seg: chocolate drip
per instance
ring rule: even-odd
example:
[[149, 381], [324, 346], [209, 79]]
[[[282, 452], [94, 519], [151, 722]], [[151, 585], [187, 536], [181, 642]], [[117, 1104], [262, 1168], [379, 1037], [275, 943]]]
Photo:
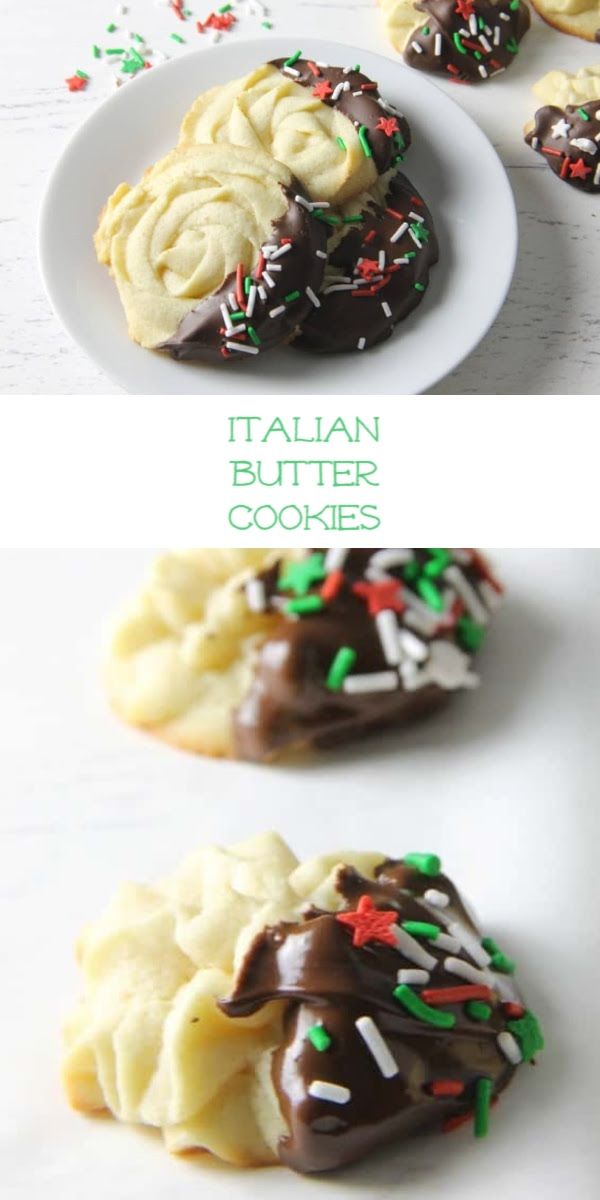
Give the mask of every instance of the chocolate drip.
[[404, 50], [405, 61], [414, 68], [430, 71], [441, 71], [456, 82], [481, 82], [491, 78], [511, 65], [518, 51], [518, 44], [530, 26], [530, 12], [523, 0], [512, 0], [503, 4], [495, 4], [488, 0], [419, 0], [415, 7], [425, 14], [425, 23], [411, 37]]
[[564, 110], [556, 106], [544, 106], [536, 112], [534, 128], [525, 135], [525, 141], [538, 153], [543, 156], [551, 170], [560, 178], [574, 187], [587, 192], [600, 192], [600, 100], [593, 100], [579, 106], [567, 106]]
[[[500, 1050], [496, 1036], [507, 1028], [507, 1016], [498, 993], [491, 991], [487, 1019], [477, 1019], [464, 1002], [445, 1002], [442, 1009], [456, 1018], [453, 1029], [440, 1029], [411, 1014], [394, 996], [398, 970], [415, 966], [396, 946], [370, 940], [362, 946], [354, 945], [353, 930], [333, 914], [312, 909], [298, 924], [282, 923], [262, 931], [249, 948], [230, 997], [220, 1004], [229, 1017], [247, 1016], [272, 999], [287, 999], [283, 1039], [272, 1058], [272, 1080], [289, 1133], [278, 1145], [281, 1161], [301, 1172], [329, 1170], [359, 1158], [382, 1143], [410, 1136], [418, 1130], [441, 1130], [447, 1120], [472, 1113], [476, 1086], [481, 1077], [491, 1081], [494, 1098], [507, 1086], [515, 1069]], [[375, 880], [369, 880], [350, 867], [341, 868], [335, 881], [343, 912], [354, 911], [359, 897], [371, 897], [376, 909], [397, 913], [397, 926], [406, 921], [437, 922], [421, 898], [431, 886], [449, 897], [449, 906], [440, 910], [446, 923], [457, 921], [480, 940], [453, 884], [443, 874], [432, 879], [395, 860], [387, 860], [378, 867]], [[364, 1016], [374, 1021], [398, 1070], [385, 1078], [354, 1023]], [[448, 951], [420, 939], [434, 961], [427, 988], [453, 988], [465, 982], [444, 968]], [[337, 1103], [311, 1095], [309, 1088], [318, 1079], [349, 1090], [347, 1102]], [[316, 1026], [324, 1028], [330, 1044], [319, 1051], [307, 1033]], [[452, 1080], [459, 1095], [436, 1095], [431, 1086], [441, 1080]]]

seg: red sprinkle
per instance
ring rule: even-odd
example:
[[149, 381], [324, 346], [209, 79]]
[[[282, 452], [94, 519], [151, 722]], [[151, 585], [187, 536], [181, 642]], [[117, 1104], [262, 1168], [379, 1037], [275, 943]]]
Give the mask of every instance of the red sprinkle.
[[542, 146], [541, 151], [549, 155], [558, 157], [562, 157], [562, 152], [549, 147]]
[[454, 1003], [463, 1003], [474, 999], [489, 1001], [492, 997], [492, 992], [488, 986], [473, 984], [444, 988], [424, 989], [421, 993], [421, 1000], [433, 1007]]
[[424, 201], [419, 197], [413, 194], [410, 198], [411, 202], [418, 206], [422, 207], [424, 205]]
[[65, 79], [65, 83], [66, 83], [70, 92], [80, 91], [85, 89], [88, 81], [80, 76], [75, 75]]
[[329, 602], [336, 598], [344, 582], [344, 573], [340, 570], [335, 570], [328, 575], [320, 590], [320, 595], [325, 601]]
[[392, 216], [400, 221], [404, 221], [404, 215], [389, 207], [385, 209], [386, 213]]
[[445, 1133], [451, 1132], [460, 1127], [470, 1122], [474, 1118], [474, 1114], [472, 1111], [465, 1114], [448, 1118], [442, 1125], [442, 1132]]
[[310, 70], [316, 77], [320, 76], [321, 72], [318, 66], [311, 60], [307, 60], [307, 64]]
[[459, 69], [452, 64], [447, 64], [447, 69], [451, 74], [455, 75], [459, 75], [460, 73]]
[[363, 244], [369, 243], [376, 237], [376, 232], [373, 228], [363, 239]]
[[570, 161], [569, 157], [566, 154], [561, 167], [560, 173], [560, 177], [564, 179], [567, 173]]
[[361, 85], [361, 91], [368, 91], [377, 90], [378, 86], [377, 82], [369, 82]]
[[255, 273], [255, 277], [258, 281], [260, 278], [261, 280], [265, 265], [265, 259], [264, 255], [260, 252], [256, 270]]
[[502, 1008], [505, 1015], [511, 1019], [518, 1019], [524, 1015], [525, 1010], [523, 1006], [515, 1002], [510, 1002], [508, 1001], [503, 1003]]
[[281, 245], [290, 244], [292, 243], [292, 238], [290, 237], [285, 237], [280, 239], [280, 243]]
[[236, 298], [240, 308], [245, 310], [246, 306], [244, 291], [244, 269], [242, 263], [238, 263], [236, 271]]
[[388, 609], [401, 614], [407, 606], [402, 598], [402, 585], [396, 580], [390, 579], [370, 583], [361, 581], [352, 584], [352, 591], [366, 601], [369, 615], [376, 616], [379, 612]]
[[461, 1096], [465, 1089], [465, 1085], [461, 1081], [452, 1079], [440, 1079], [432, 1082], [428, 1087], [428, 1091], [433, 1095], [437, 1097], [455, 1096]]

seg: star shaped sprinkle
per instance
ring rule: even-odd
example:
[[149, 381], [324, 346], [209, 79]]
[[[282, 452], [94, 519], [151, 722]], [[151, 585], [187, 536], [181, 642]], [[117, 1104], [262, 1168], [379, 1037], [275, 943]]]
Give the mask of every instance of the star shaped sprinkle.
[[567, 138], [572, 126], [563, 118], [560, 119], [551, 126], [551, 135], [553, 139], [561, 137]]
[[326, 575], [324, 564], [324, 557], [322, 553], [314, 553], [299, 561], [288, 564], [278, 582], [278, 589], [283, 590], [291, 590], [298, 596], [306, 595], [312, 585], [323, 580]]
[[381, 117], [378, 122], [375, 129], [383, 132], [386, 136], [391, 138], [393, 134], [399, 132], [398, 124], [396, 119], [392, 117], [391, 118]]
[[370, 896], [366, 894], [359, 899], [356, 911], [336, 913], [336, 920], [352, 928], [352, 945], [360, 947], [371, 941], [379, 942], [396, 947], [396, 939], [391, 929], [392, 925], [396, 924], [398, 914], [391, 910], [380, 910], [376, 909]]
[[212, 14], [206, 24], [216, 30], [226, 30], [230, 28], [232, 24], [237, 20], [233, 13], [225, 13], [223, 14]]
[[468, 20], [470, 16], [474, 13], [474, 5], [472, 0], [457, 0], [455, 8], [456, 14], [464, 20]]
[[70, 92], [74, 92], [85, 89], [87, 85], [87, 79], [77, 75], [65, 79], [65, 83], [66, 83]]
[[587, 175], [591, 173], [592, 168], [587, 166], [581, 157], [574, 162], [569, 162], [569, 166], [570, 178], [579, 178], [585, 181]]
[[321, 100], [324, 100], [332, 95], [333, 89], [330, 83], [326, 80], [316, 83], [316, 85], [311, 94]]
[[379, 264], [377, 260], [367, 258], [363, 258], [361, 262], [357, 266], [357, 271], [363, 279], [369, 280], [375, 275], [379, 273]]
[[391, 610], [401, 614], [406, 606], [402, 598], [402, 585], [395, 579], [372, 582], [356, 582], [352, 588], [353, 592], [366, 601], [369, 615], [374, 616], [384, 610]]
[[421, 243], [425, 243], [429, 240], [430, 232], [421, 222], [415, 222], [409, 225], [410, 230], [416, 239]]

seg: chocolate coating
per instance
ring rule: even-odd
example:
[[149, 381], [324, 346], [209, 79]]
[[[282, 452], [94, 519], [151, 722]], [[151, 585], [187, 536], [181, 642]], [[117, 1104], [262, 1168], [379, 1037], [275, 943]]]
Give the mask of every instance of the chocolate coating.
[[579, 106], [567, 106], [564, 110], [556, 106], [546, 106], [536, 111], [534, 128], [525, 135], [525, 141], [538, 153], [544, 157], [549, 167], [558, 177], [574, 187], [587, 192], [600, 192], [600, 100], [593, 100]]
[[[272, 999], [287, 999], [283, 1038], [272, 1059], [272, 1080], [289, 1132], [279, 1143], [280, 1160], [300, 1172], [326, 1171], [354, 1161], [381, 1144], [410, 1137], [418, 1131], [451, 1129], [454, 1120], [473, 1113], [477, 1083], [483, 1078], [490, 1081], [493, 1099], [500, 1095], [516, 1071], [496, 1040], [505, 1031], [512, 1012], [503, 1006], [521, 1003], [512, 978], [486, 967], [489, 1013], [477, 1019], [466, 1001], [445, 1000], [435, 1011], [454, 1016], [454, 1028], [440, 1028], [413, 1014], [393, 995], [399, 969], [414, 969], [415, 963], [397, 946], [370, 939], [364, 945], [354, 945], [354, 929], [329, 912], [311, 909], [298, 924], [281, 922], [262, 931], [252, 943], [241, 966], [232, 995], [220, 1004], [229, 1017], [247, 1016]], [[339, 869], [336, 884], [342, 912], [355, 911], [360, 897], [370, 897], [376, 909], [397, 914], [396, 927], [407, 921], [427, 922], [442, 928], [455, 923], [480, 945], [482, 940], [451, 881], [440, 873], [433, 879], [398, 861], [386, 860], [376, 869], [374, 882], [348, 866]], [[431, 958], [428, 982], [413, 986], [412, 992], [465, 985], [465, 980], [446, 968], [450, 951], [419, 935], [418, 942]], [[372, 1019], [393, 1058], [392, 1068], [385, 1077], [354, 1023], [364, 1016]], [[346, 1104], [310, 1095], [312, 1081], [322, 1080], [350, 1090]], [[316, 1048], [306, 1034], [314, 1025], [322, 1025], [331, 1041], [323, 1051]], [[447, 908], [435, 908], [422, 897], [432, 887], [448, 896]], [[452, 1080], [458, 1095], [435, 1095], [432, 1084]], [[466, 964], [477, 965], [463, 946], [454, 953]]]
[[404, 59], [410, 66], [426, 71], [440, 71], [456, 82], [483, 82], [509, 67], [518, 51], [518, 44], [530, 26], [530, 12], [523, 0], [507, 0], [503, 6], [495, 5], [488, 0], [420, 0], [415, 6], [425, 14], [426, 22], [410, 39], [404, 50]]
[[[376, 84], [360, 70], [321, 65], [300, 57], [290, 68], [285, 69], [285, 59], [272, 59], [272, 64], [298, 84], [310, 89], [312, 93], [322, 91], [323, 95], [317, 96], [329, 107], [335, 107], [349, 119], [356, 128], [365, 128], [374, 163], [378, 173], [383, 174], [402, 161], [403, 155], [412, 140], [407, 119], [381, 97]], [[380, 128], [381, 120], [389, 115], [396, 116], [398, 124], [398, 133], [391, 138]], [[334, 101], [333, 94], [341, 84], [344, 88]]]
[[[320, 307], [310, 311], [294, 344], [300, 348], [328, 352], [337, 352], [366, 349], [388, 338], [396, 324], [403, 319], [421, 302], [429, 280], [429, 268], [438, 261], [439, 249], [430, 212], [412, 184], [398, 173], [390, 182], [385, 208], [373, 203], [364, 211], [362, 223], [352, 226], [329, 256], [329, 273], [320, 296]], [[350, 283], [355, 286], [348, 290], [329, 290]], [[381, 252], [385, 256], [383, 268], [378, 265]], [[331, 267], [339, 273], [339, 278], [333, 275]]]
[[[230, 312], [234, 311], [228, 301], [229, 294], [236, 291], [236, 273], [230, 274], [219, 289], [185, 316], [172, 336], [158, 348], [169, 352], [173, 358], [181, 360], [224, 359], [229, 362], [255, 360], [264, 352], [290, 340], [294, 335], [312, 304], [306, 293], [307, 288], [317, 292], [322, 281], [325, 259], [316, 253], [326, 254], [326, 227], [298, 202], [296, 195], [303, 195], [300, 184], [294, 179], [291, 186], [283, 189], [287, 202], [287, 208], [282, 217], [273, 224], [270, 236], [264, 240], [273, 245], [289, 238], [293, 247], [276, 260], [281, 269], [272, 273], [272, 287], [267, 284], [258, 263], [254, 265], [251, 276], [254, 283], [264, 288], [265, 298], [257, 291], [251, 317], [238, 323], [246, 325], [246, 331], [236, 335], [234, 327], [228, 331], [224, 325], [222, 305]], [[235, 341], [252, 349], [250, 353], [228, 349], [226, 343]], [[243, 311], [248, 307], [249, 297], [245, 296], [239, 308]], [[282, 311], [272, 318], [271, 312], [281, 307]], [[254, 332], [254, 339], [247, 331], [249, 325]], [[296, 299], [288, 299], [296, 292], [300, 293]], [[269, 275], [267, 259], [265, 269]]]

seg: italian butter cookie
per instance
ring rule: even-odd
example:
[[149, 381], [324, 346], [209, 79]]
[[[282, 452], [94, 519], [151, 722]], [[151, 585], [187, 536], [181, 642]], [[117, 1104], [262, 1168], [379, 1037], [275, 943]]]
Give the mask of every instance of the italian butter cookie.
[[312, 216], [311, 207], [288, 169], [263, 152], [222, 145], [178, 147], [145, 173], [139, 185], [121, 184], [110, 198], [102, 214], [94, 240], [99, 261], [109, 267], [123, 305], [131, 338], [146, 348], [165, 350], [180, 359], [246, 360], [293, 338], [321, 283], [326, 256], [326, 227]]
[[[299, 52], [286, 59], [264, 64], [244, 77], [200, 94], [182, 122], [180, 144], [227, 142], [254, 151], [266, 150], [289, 168], [313, 203], [318, 216], [331, 205], [341, 205], [373, 186], [377, 178], [399, 163], [411, 139], [407, 120], [380, 97], [377, 85], [358, 69], [332, 67], [304, 59]], [[396, 117], [397, 127], [392, 138], [386, 131], [385, 122], [390, 113]]]
[[422, 0], [416, 3], [410, 0], [380, 0], [388, 36], [410, 66], [423, 70], [441, 72], [456, 82], [482, 82], [494, 77], [510, 66], [518, 52], [520, 42], [530, 25], [530, 12], [523, 0]]
[[383, 726], [416, 718], [441, 705], [453, 692], [474, 689], [479, 681], [472, 664], [503, 590], [484, 558], [477, 550], [335, 549], [308, 551], [194, 551], [163, 556], [156, 565], [142, 593], [118, 625], [109, 648], [106, 673], [112, 707], [126, 720], [191, 751], [262, 761], [295, 747], [324, 747]]
[[532, 0], [534, 7], [541, 17], [549, 24], [562, 32], [576, 36], [592, 42], [600, 40], [600, 0]]
[[487, 1134], [493, 1104], [511, 1081], [519, 1065], [533, 1061], [544, 1045], [539, 1022], [523, 1001], [514, 979], [515, 964], [491, 937], [483, 937], [467, 905], [433, 853], [410, 853], [397, 860], [378, 852], [327, 853], [300, 864], [279, 837], [267, 834], [227, 849], [208, 847], [191, 854], [172, 875], [153, 886], [124, 884], [100, 919], [88, 926], [79, 941], [78, 956], [84, 982], [82, 998], [66, 1025], [63, 1077], [70, 1103], [85, 1113], [107, 1111], [121, 1121], [157, 1128], [171, 1151], [206, 1151], [240, 1167], [280, 1162], [302, 1173], [330, 1170], [360, 1158], [384, 1143], [400, 1141], [422, 1131], [449, 1131], [469, 1122], [477, 1138]]
[[573, 74], [560, 70], [553, 70], [547, 73], [533, 85], [533, 91], [537, 98], [545, 105], [554, 105], [565, 109], [569, 105], [576, 107], [581, 104], [594, 100], [600, 100], [600, 63], [595, 65], [581, 68]]
[[552, 171], [562, 180], [580, 190], [597, 193], [600, 189], [600, 100], [595, 100], [575, 106], [567, 105], [564, 109], [553, 105], [543, 107], [536, 112], [533, 124], [525, 131], [525, 140], [530, 147], [543, 157]]
[[[303, 324], [296, 347], [325, 352], [362, 351], [388, 338], [397, 323], [406, 317], [422, 300], [428, 285], [430, 267], [438, 261], [438, 245], [431, 216], [422, 198], [408, 179], [398, 173], [393, 178], [382, 201], [370, 198], [362, 211], [349, 224], [342, 238], [330, 251], [318, 306], [314, 306]], [[390, 127], [395, 124], [394, 118], [389, 118]]]

